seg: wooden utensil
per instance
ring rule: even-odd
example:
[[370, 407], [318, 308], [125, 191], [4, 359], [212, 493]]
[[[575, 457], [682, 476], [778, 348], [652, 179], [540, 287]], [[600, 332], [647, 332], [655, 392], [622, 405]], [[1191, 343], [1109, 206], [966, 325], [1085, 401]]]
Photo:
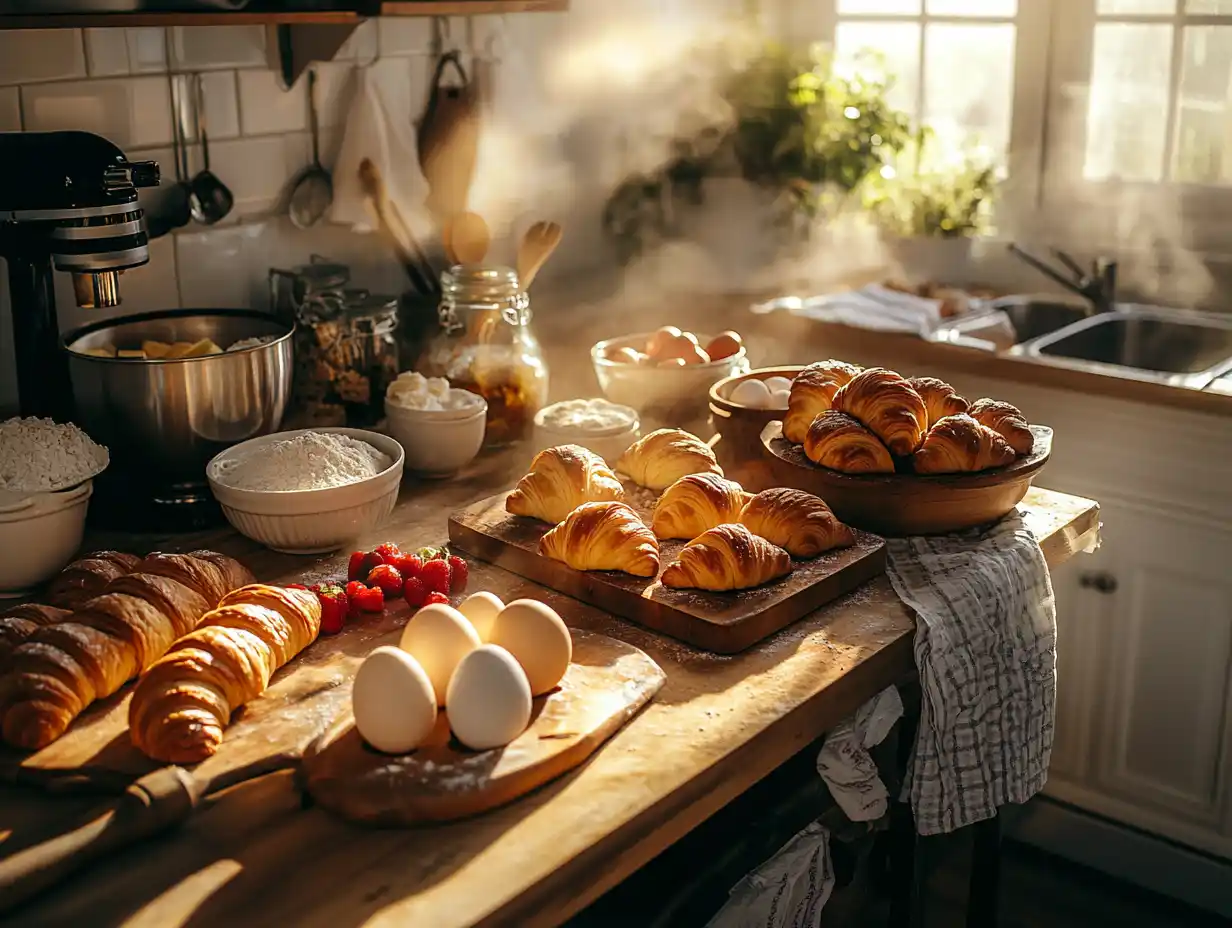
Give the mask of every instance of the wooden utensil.
[[559, 244], [563, 233], [561, 225], [555, 222], [540, 221], [533, 224], [525, 233], [519, 248], [516, 264], [519, 280], [524, 291], [529, 290], [532, 281]]
[[447, 241], [456, 259], [456, 263], [467, 264], [482, 264], [487, 255], [491, 239], [489, 227], [482, 217], [473, 212], [462, 212], [448, 224]]
[[[478, 88], [471, 82], [461, 62], [459, 52], [455, 50], [442, 55], [436, 66], [426, 107], [418, 127], [417, 146], [420, 165], [430, 191], [425, 204], [439, 230], [465, 210], [476, 166], [481, 110]], [[444, 83], [446, 71], [452, 69], [459, 83], [448, 87]]]
[[802, 448], [783, 438], [779, 420], [768, 424], [760, 437], [777, 486], [800, 488], [824, 498], [839, 518], [850, 525], [893, 537], [944, 534], [993, 522], [1006, 515], [1023, 499], [1033, 479], [1050, 457], [1053, 433], [1050, 427], [1031, 425], [1035, 443], [1032, 452], [1005, 467], [981, 473], [945, 475], [847, 475], [817, 465], [804, 456]]
[[637, 648], [603, 635], [573, 630], [573, 662], [557, 689], [534, 700], [531, 723], [526, 731], [505, 748], [479, 752], [469, 751], [451, 741], [447, 718], [443, 712], [429, 742], [408, 755], [393, 757], [376, 753], [363, 744], [349, 712], [343, 714], [306, 753], [298, 776], [305, 789], [323, 806], [348, 819], [360, 822], [403, 825], [468, 817], [508, 803], [581, 764], [652, 699], [665, 682], [665, 674], [653, 660]]
[[379, 169], [371, 159], [363, 158], [359, 168], [359, 177], [362, 188], [383, 235], [394, 250], [412, 284], [423, 294], [434, 294], [438, 289], [429, 262], [390, 199]]
[[[669, 589], [652, 580], [614, 571], [580, 571], [538, 554], [538, 539], [553, 526], [532, 519], [510, 515], [505, 509], [506, 494], [501, 493], [454, 513], [449, 520], [450, 543], [477, 557], [570, 596], [702, 648], [719, 653], [737, 653], [884, 572], [886, 560], [884, 539], [859, 531], [854, 546], [793, 563], [793, 572], [780, 580], [758, 588], [729, 593]], [[647, 500], [647, 492], [630, 484], [626, 486], [626, 499], [650, 525], [653, 497]], [[674, 560], [686, 541], [660, 540], [661, 570]]]

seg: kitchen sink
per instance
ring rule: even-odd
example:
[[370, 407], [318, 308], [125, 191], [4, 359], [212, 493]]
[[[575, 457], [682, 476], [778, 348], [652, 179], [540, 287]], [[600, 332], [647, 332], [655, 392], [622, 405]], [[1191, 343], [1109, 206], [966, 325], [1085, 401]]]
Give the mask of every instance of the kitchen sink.
[[989, 350], [1002, 349], [1047, 335], [1087, 318], [1092, 314], [1088, 305], [1043, 297], [1008, 297], [988, 302], [986, 307], [938, 328], [933, 336], [933, 340], [984, 348]]

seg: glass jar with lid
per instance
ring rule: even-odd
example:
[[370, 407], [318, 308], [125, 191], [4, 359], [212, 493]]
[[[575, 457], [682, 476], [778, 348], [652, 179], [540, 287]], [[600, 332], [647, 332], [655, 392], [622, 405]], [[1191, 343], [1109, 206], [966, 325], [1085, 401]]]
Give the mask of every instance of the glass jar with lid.
[[530, 326], [532, 315], [528, 296], [521, 288], [516, 272], [503, 266], [458, 265], [441, 274], [442, 297], [438, 313], [440, 328], [425, 347], [416, 367], [425, 376], [445, 377], [452, 385], [479, 394], [488, 402], [486, 446], [502, 446], [530, 438], [536, 414], [545, 403], [548, 390], [548, 369], [540, 346]]

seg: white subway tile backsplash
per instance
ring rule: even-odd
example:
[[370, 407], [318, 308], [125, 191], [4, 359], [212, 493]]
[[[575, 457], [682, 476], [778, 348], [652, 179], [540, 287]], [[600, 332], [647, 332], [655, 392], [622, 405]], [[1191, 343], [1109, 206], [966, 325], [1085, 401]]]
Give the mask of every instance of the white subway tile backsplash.
[[258, 246], [265, 229], [262, 223], [182, 233], [174, 236], [181, 305], [188, 308], [264, 308], [263, 302], [256, 298], [264, 281], [262, 249]]
[[85, 77], [87, 73], [81, 31], [76, 29], [51, 29], [47, 30], [0, 30], [0, 84], [16, 84]]
[[210, 146], [212, 171], [231, 189], [235, 199], [235, 211], [236, 217], [266, 212], [278, 204], [284, 195], [287, 183], [308, 161], [308, 140], [306, 132], [292, 135], [249, 138], [221, 142]]
[[245, 135], [265, 135], [273, 133], [301, 131], [308, 127], [308, 103], [306, 90], [307, 80], [303, 76], [289, 89], [284, 89], [277, 74], [272, 69], [238, 71], [241, 131]]
[[173, 29], [170, 55], [173, 66], [179, 70], [198, 70], [233, 67], [267, 66], [266, 31], [261, 25], [179, 27]]
[[161, 28], [129, 28], [125, 30], [130, 69], [134, 73], [155, 73], [165, 71], [167, 66], [166, 32]]
[[125, 31], [121, 29], [93, 28], [84, 30], [85, 51], [89, 75], [93, 77], [104, 77], [129, 74], [130, 69], [128, 47]]
[[25, 129], [36, 131], [70, 129], [84, 130], [104, 136], [122, 148], [166, 145], [172, 141], [172, 121], [168, 83], [164, 77], [123, 78], [31, 85], [22, 88]]
[[[236, 138], [241, 134], [236, 72], [228, 71], [201, 72], [201, 92], [205, 107], [206, 130], [209, 140]], [[184, 78], [185, 84], [185, 137], [193, 141], [197, 140], [195, 84], [195, 78], [188, 76]]]
[[20, 93], [18, 88], [14, 87], [0, 88], [0, 131], [19, 131], [23, 128], [21, 114]]

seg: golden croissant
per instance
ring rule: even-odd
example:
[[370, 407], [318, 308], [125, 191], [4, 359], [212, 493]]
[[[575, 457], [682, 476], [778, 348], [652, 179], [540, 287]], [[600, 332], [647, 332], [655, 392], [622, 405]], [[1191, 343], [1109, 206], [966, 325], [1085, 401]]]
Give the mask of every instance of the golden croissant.
[[170, 650], [150, 666], [137, 683], [129, 708], [129, 726], [134, 745], [149, 757], [165, 763], [189, 764], [198, 762], [216, 753], [233, 712], [265, 691], [274, 673], [315, 640], [320, 629], [321, 607], [318, 597], [310, 591], [252, 584], [226, 594], [216, 608], [207, 613], [196, 630], [178, 640]]
[[640, 439], [627, 449], [618, 461], [616, 469], [627, 476], [640, 486], [659, 491], [668, 487], [683, 476], [700, 473], [723, 474], [712, 449], [703, 441], [690, 433], [677, 429], [661, 429], [652, 432]]
[[629, 505], [617, 502], [593, 502], [581, 505], [562, 522], [540, 538], [538, 549], [540, 554], [563, 562], [576, 570], [615, 570], [641, 577], [654, 577], [659, 568], [659, 545], [653, 533]]
[[967, 411], [969, 405], [967, 400], [956, 392], [951, 385], [937, 378], [930, 377], [909, 378], [907, 382], [920, 396], [924, 402], [927, 413], [927, 428], [946, 416], [960, 414]]
[[512, 514], [533, 517], [555, 524], [565, 519], [568, 514], [584, 502], [622, 500], [625, 494], [621, 483], [600, 456], [580, 446], [570, 444], [545, 449], [535, 456], [528, 472], [506, 499], [506, 510]]
[[215, 552], [194, 552], [188, 555], [154, 554], [144, 559], [133, 572], [110, 580], [102, 594], [88, 601], [67, 620], [42, 627], [10, 654], [6, 674], [0, 681], [0, 728], [7, 743], [24, 749], [38, 749], [57, 739], [84, 709], [96, 700], [112, 695], [127, 681], [151, 665], [182, 635], [189, 633], [226, 592], [253, 581], [252, 575], [239, 563]]
[[827, 360], [809, 365], [796, 376], [790, 389], [788, 410], [783, 420], [783, 434], [786, 439], [797, 444], [802, 444], [808, 429], [814, 419], [831, 407], [835, 395], [839, 389], [861, 372], [862, 367], [835, 360]]
[[823, 500], [812, 494], [797, 489], [773, 488], [757, 493], [743, 509], [739, 521], [756, 535], [782, 548], [796, 558], [810, 558], [830, 550], [852, 546], [855, 540], [853, 531], [838, 519]]
[[86, 555], [65, 567], [51, 582], [48, 588], [48, 604], [61, 609], [73, 609], [102, 592], [111, 580], [133, 571], [142, 559], [130, 554], [113, 551], [98, 551]]
[[1029, 454], [1033, 449], [1034, 437], [1024, 416], [1016, 407], [1008, 403], [982, 398], [973, 403], [967, 412], [972, 418], [1001, 435], [1019, 455]]
[[831, 409], [815, 418], [805, 437], [804, 452], [811, 461], [824, 467], [847, 474], [864, 474], [893, 473], [895, 468], [893, 460], [888, 450], [878, 437], [852, 416]]
[[33, 603], [28, 603], [13, 607], [0, 614], [0, 673], [5, 669], [8, 657], [19, 645], [32, 636], [40, 628], [65, 621], [72, 615], [71, 611], [50, 606]]
[[944, 417], [927, 434], [921, 447], [911, 458], [915, 471], [922, 474], [941, 474], [974, 472], [1006, 465], [1015, 460], [1017, 454], [1001, 435], [966, 414]]
[[667, 567], [661, 579], [664, 586], [672, 588], [692, 588], [713, 591], [729, 591], [756, 587], [786, 575], [792, 571], [791, 559], [787, 552], [754, 534], [743, 524], [723, 524], [707, 531], [692, 541], [681, 550], [676, 561]]
[[720, 524], [737, 521], [745, 504], [751, 497], [739, 484], [714, 474], [688, 474], [671, 485], [659, 499], [654, 511], [651, 528], [659, 539], [691, 539]]
[[835, 394], [833, 408], [856, 418], [877, 436], [893, 454], [901, 456], [909, 455], [919, 446], [927, 427], [928, 414], [921, 396], [897, 373], [879, 368], [872, 368], [861, 372]]

